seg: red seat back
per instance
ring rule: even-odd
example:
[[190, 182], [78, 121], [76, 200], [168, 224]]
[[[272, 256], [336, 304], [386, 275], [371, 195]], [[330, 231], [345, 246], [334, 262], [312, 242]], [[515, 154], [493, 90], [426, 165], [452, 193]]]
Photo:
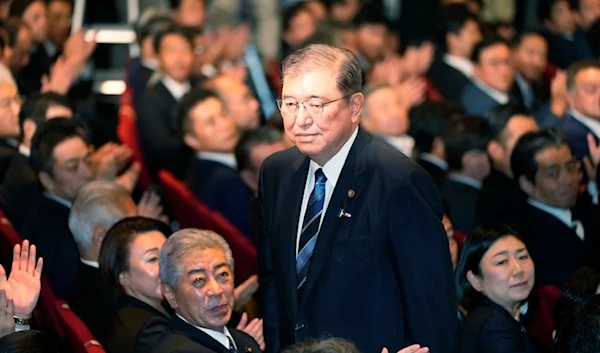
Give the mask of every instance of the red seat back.
[[552, 334], [555, 328], [554, 325], [554, 310], [557, 302], [561, 294], [560, 288], [550, 285], [546, 285], [539, 289], [539, 303], [535, 309], [532, 326], [528, 328], [528, 333], [540, 343], [549, 348], [553, 348], [553, 341]]
[[74, 353], [104, 353], [105, 351], [98, 341], [93, 336], [83, 321], [73, 312], [65, 301], [55, 301], [55, 309], [66, 334], [66, 336], [71, 345], [72, 349]]
[[257, 253], [255, 247], [248, 238], [243, 235], [226, 219], [219, 213], [212, 210], [196, 198], [194, 194], [188, 189], [186, 185], [177, 179], [167, 171], [161, 170], [159, 173], [159, 178], [163, 186], [165, 195], [177, 220], [182, 228], [195, 228], [212, 230], [221, 235], [228, 243], [231, 248], [235, 262], [235, 277], [237, 282], [241, 283], [251, 276], [257, 273]]

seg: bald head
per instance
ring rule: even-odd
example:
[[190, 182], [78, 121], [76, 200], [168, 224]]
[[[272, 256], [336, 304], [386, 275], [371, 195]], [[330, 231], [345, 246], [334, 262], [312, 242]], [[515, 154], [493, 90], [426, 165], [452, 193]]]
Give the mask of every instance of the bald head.
[[256, 128], [260, 125], [259, 110], [259, 104], [247, 85], [232, 75], [222, 74], [214, 77], [204, 83], [202, 87], [216, 92], [224, 101], [230, 114], [239, 130], [248, 130]]

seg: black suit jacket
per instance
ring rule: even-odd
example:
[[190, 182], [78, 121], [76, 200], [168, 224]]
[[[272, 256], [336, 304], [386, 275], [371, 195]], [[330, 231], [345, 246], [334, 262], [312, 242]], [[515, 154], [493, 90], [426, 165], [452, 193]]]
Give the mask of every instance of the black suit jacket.
[[71, 308], [83, 321], [97, 340], [103, 345], [106, 343], [108, 332], [114, 313], [118, 296], [118, 292], [113, 288], [105, 283], [98, 269], [82, 263], [81, 262], [72, 285], [70, 295], [68, 301]]
[[[265, 300], [264, 332], [268, 351], [272, 352], [299, 341], [313, 337], [332, 336], [352, 339], [364, 353], [379, 353], [384, 345], [393, 352], [412, 343], [417, 343], [430, 347], [432, 352], [456, 352], [456, 306], [447, 238], [441, 224], [442, 206], [433, 182], [424, 170], [406, 156], [360, 130], [349, 152], [324, 217], [308, 274], [300, 296], [297, 291], [295, 267], [297, 228], [310, 159], [294, 147], [269, 157], [262, 166], [259, 197], [261, 216], [261, 233], [259, 247], [260, 278]], [[349, 213], [351, 217], [338, 217], [340, 208]]]
[[[155, 347], [153, 352], [160, 353], [174, 352], [181, 353], [187, 352], [192, 353], [230, 353], [229, 349], [224, 346], [207, 334], [185, 322], [175, 315], [173, 315], [168, 329], [164, 331], [160, 338], [159, 342]], [[261, 351], [258, 345], [252, 337], [241, 331], [229, 328], [229, 331], [235, 342], [238, 353], [260, 353]], [[153, 325], [152, 321], [149, 326]]]
[[450, 204], [450, 212], [449, 216], [455, 229], [459, 230], [468, 234], [475, 228], [476, 224], [475, 213], [475, 209], [479, 193], [479, 189], [461, 182], [454, 180], [449, 177], [445, 182], [441, 192], [442, 197]]
[[253, 228], [252, 215], [252, 204], [254, 197], [249, 189], [242, 181], [237, 171], [231, 167], [215, 161], [196, 158], [194, 160], [192, 172], [188, 178], [188, 185], [195, 193], [198, 199], [203, 202], [212, 209], [219, 212], [247, 237], [251, 237]]
[[521, 190], [517, 182], [495, 169], [492, 169], [489, 176], [485, 179], [482, 185], [477, 203], [476, 212], [476, 217], [477, 225], [482, 225], [494, 222], [502, 222], [513, 227], [518, 226], [521, 217], [527, 205], [525, 195]]
[[180, 128], [175, 116], [175, 109], [178, 103], [161, 81], [146, 90], [142, 96], [138, 114], [136, 122], [142, 151], [150, 173], [155, 179], [159, 169], [165, 169], [180, 179], [184, 178], [190, 156], [189, 151], [183, 142], [180, 132]]
[[49, 74], [50, 68], [52, 61], [46, 50], [42, 44], [38, 44], [33, 48], [28, 65], [23, 68], [16, 76], [16, 79], [20, 94], [27, 96], [30, 96], [40, 91], [41, 87], [41, 80], [42, 76]]
[[427, 75], [435, 87], [446, 100], [459, 102], [461, 99], [461, 93], [463, 90], [471, 81], [468, 77], [458, 70], [446, 63], [440, 55], [434, 61]]
[[416, 161], [432, 178], [438, 190], [441, 190], [447, 175], [447, 171], [441, 168], [437, 165], [426, 160], [421, 158]]
[[31, 203], [31, 201], [41, 196], [43, 191], [41, 186], [38, 181], [37, 174], [31, 166], [28, 157], [21, 154], [15, 154], [11, 159], [3, 181], [0, 185], [0, 201], [7, 216], [16, 229], [21, 229], [22, 225], [25, 220], [26, 213]]
[[10, 145], [4, 140], [0, 140], [0, 183], [3, 181], [7, 173], [8, 173], [9, 167], [14, 157], [19, 154], [17, 149]]
[[43, 270], [58, 298], [63, 300], [67, 299], [80, 262], [79, 253], [76, 244], [68, 227], [68, 220], [70, 208], [41, 194], [32, 204], [27, 214], [26, 219], [21, 228], [20, 235], [37, 246], [37, 255], [44, 258], [44, 266]]
[[466, 317], [459, 345], [459, 353], [537, 353], [536, 349], [521, 324], [511, 316], [509, 312], [502, 307], [486, 299], [483, 304], [470, 312]]
[[133, 101], [136, 112], [139, 112], [142, 100], [143, 94], [146, 90], [147, 85], [154, 72], [155, 71], [142, 64], [140, 58], [138, 57], [131, 60], [129, 67], [127, 81], [130, 86], [132, 90], [133, 96]]

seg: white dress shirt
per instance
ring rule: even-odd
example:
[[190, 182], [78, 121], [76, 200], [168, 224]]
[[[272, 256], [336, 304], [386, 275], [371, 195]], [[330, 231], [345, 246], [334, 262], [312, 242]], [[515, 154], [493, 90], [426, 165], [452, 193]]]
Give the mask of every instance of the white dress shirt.
[[31, 152], [30, 147], [28, 147], [22, 144], [19, 144], [18, 148], [19, 154], [20, 152], [23, 156], [30, 157]]
[[206, 152], [198, 152], [197, 155], [198, 159], [208, 160], [220, 163], [232, 168], [235, 169], [237, 168], [237, 161], [234, 154], [230, 153]]
[[596, 119], [591, 118], [584, 115], [578, 111], [574, 109], [570, 109], [570, 111], [569, 111], [573, 118], [581, 123], [589, 129], [590, 129], [593, 134], [598, 138], [600, 138], [600, 122]]
[[230, 338], [237, 350], [237, 345], [234, 339], [229, 331], [225, 325], [223, 329], [223, 332], [221, 332], [214, 330], [198, 326], [191, 323], [183, 317], [176, 312], [177, 317], [178, 317], [185, 322], [194, 327], [202, 331], [221, 344], [229, 351], [230, 345]]
[[408, 157], [412, 159], [415, 143], [415, 139], [408, 135], [396, 136], [390, 136], [382, 135], [381, 138], [387, 143]]
[[572, 214], [571, 210], [549, 206], [538, 201], [530, 199], [528, 199], [528, 203], [533, 206], [553, 216], [562, 222], [570, 228], [575, 227], [575, 231], [577, 236], [583, 241], [585, 236], [585, 233], [583, 225], [580, 221], [572, 219]]
[[342, 147], [324, 166], [320, 166], [312, 160], [310, 162], [301, 207], [300, 216], [298, 222], [298, 227], [296, 243], [296, 253], [298, 254], [298, 250], [303, 223], [308, 201], [315, 185], [315, 172], [320, 168], [322, 168], [324, 174], [327, 179], [325, 196], [322, 215], [320, 219], [319, 230], [325, 217], [328, 205], [350, 150], [357, 136], [359, 127], [357, 127], [349, 139]]
[[178, 82], [167, 75], [161, 77], [161, 81], [174, 98], [178, 101], [190, 90], [191, 86], [189, 82], [183, 83]]
[[444, 54], [443, 61], [450, 66], [462, 73], [470, 79], [472, 79], [474, 75], [473, 73], [474, 67], [473, 63], [469, 60], [465, 58], [460, 57], [448, 54]]
[[472, 187], [478, 190], [481, 190], [482, 186], [482, 182], [473, 178], [466, 176], [453, 173], [451, 173], [447, 175], [448, 179], [458, 183], [464, 184]]
[[44, 191], [44, 196], [61, 204], [70, 209], [72, 205], [72, 202], [52, 194], [45, 192]]
[[428, 153], [420, 153], [419, 158], [430, 163], [435, 165], [444, 171], [447, 171], [449, 168], [448, 163], [442, 159], [432, 154]]
[[476, 78], [472, 82], [478, 87], [485, 93], [498, 103], [503, 105], [508, 103], [510, 98], [508, 94], [500, 91], [492, 87], [480, 80]]
[[98, 269], [99, 269], [99, 262], [95, 261], [85, 260], [87, 259], [80, 258], [80, 261], [84, 264], [91, 267]]

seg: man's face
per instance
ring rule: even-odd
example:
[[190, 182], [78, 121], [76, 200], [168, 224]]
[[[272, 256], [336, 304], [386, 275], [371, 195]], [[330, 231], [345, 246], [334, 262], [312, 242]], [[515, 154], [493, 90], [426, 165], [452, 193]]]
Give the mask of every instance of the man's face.
[[527, 80], [532, 81], [538, 81], [542, 79], [547, 63], [547, 44], [544, 38], [538, 35], [528, 35], [522, 39], [521, 44], [514, 49], [512, 56], [514, 65], [517, 72]]
[[363, 97], [361, 93], [357, 93], [348, 98], [349, 102], [343, 99], [343, 94], [337, 89], [337, 77], [338, 73], [333, 70], [320, 69], [299, 74], [285, 76], [282, 91], [282, 98], [302, 102], [312, 99], [319, 100], [323, 103], [339, 99], [339, 100], [323, 106], [323, 113], [318, 115], [309, 115], [303, 105], [299, 105], [298, 110], [293, 114], [282, 113], [283, 121], [286, 134], [302, 153], [308, 156], [322, 166], [337, 153], [350, 137], [359, 121], [359, 117], [363, 102]]
[[499, 153], [491, 156], [495, 163], [501, 165], [505, 170], [510, 171], [510, 161], [512, 152], [516, 143], [520, 137], [526, 133], [539, 130], [536, 122], [531, 116], [512, 116], [508, 122], [504, 130], [501, 134], [502, 143], [500, 144]]
[[78, 137], [73, 137], [64, 141], [56, 146], [53, 152], [54, 165], [53, 163], [51, 180], [49, 185], [43, 185], [48, 189], [47, 191], [66, 200], [73, 201], [81, 188], [93, 179], [93, 172], [91, 162], [89, 149], [85, 141]]
[[576, 202], [580, 177], [578, 165], [570, 149], [567, 145], [563, 145], [557, 148], [551, 147], [536, 153], [535, 160], [538, 166], [538, 170], [535, 176], [535, 183], [531, 192], [528, 192], [529, 196], [533, 199], [549, 206], [567, 209], [573, 207]]
[[573, 12], [570, 7], [568, 1], [564, 0], [560, 0], [558, 1], [554, 1], [550, 13], [550, 23], [553, 31], [562, 34], [568, 33], [572, 33], [576, 30], [576, 25], [574, 16]]
[[189, 117], [191, 125], [191, 133], [186, 135], [186, 141], [191, 148], [197, 151], [232, 153], [239, 139], [239, 135], [233, 120], [226, 110], [222, 102], [216, 98], [210, 98], [198, 104], [189, 112]]
[[21, 100], [16, 87], [9, 84], [0, 84], [0, 136], [7, 138], [17, 137], [20, 133], [19, 122], [19, 115], [21, 104]]
[[225, 325], [229, 322], [234, 304], [233, 292], [234, 288], [234, 281], [233, 272], [227, 263], [223, 250], [217, 248], [193, 251], [180, 260], [181, 274], [177, 281], [176, 290], [163, 284], [163, 294], [173, 309], [193, 325], [211, 329], [222, 332]]
[[588, 30], [596, 20], [600, 18], [600, 0], [579, 0], [579, 10], [576, 15], [577, 15], [579, 24], [584, 30]]
[[37, 43], [42, 43], [46, 40], [48, 27], [46, 7], [45, 3], [40, 0], [36, 1], [30, 5], [23, 14], [22, 19], [30, 28], [33, 36], [34, 41]]
[[449, 39], [452, 46], [456, 48], [456, 53], [452, 54], [466, 58], [470, 58], [473, 50], [474, 46], [482, 40], [482, 35], [480, 27], [476, 21], [472, 20], [467, 20], [464, 25], [461, 29], [458, 34], [449, 34]]
[[190, 42], [180, 35], [176, 34], [168, 34], [162, 38], [159, 50], [159, 58], [160, 66], [165, 73], [172, 78], [180, 82], [184, 82], [188, 81], [190, 76], [194, 57], [192, 48]]
[[62, 47], [69, 35], [71, 30], [72, 5], [67, 1], [63, 0], [53, 0], [48, 5], [48, 37], [56, 46]]
[[407, 133], [409, 126], [408, 118], [406, 112], [402, 109], [400, 98], [395, 90], [390, 87], [385, 87], [377, 90], [367, 97], [366, 101], [368, 109], [368, 114], [362, 121], [362, 125], [370, 132], [376, 134], [390, 136], [401, 136]]
[[286, 42], [288, 44], [294, 47], [300, 46], [308, 40], [316, 31], [317, 25], [317, 21], [308, 8], [307, 9], [296, 14], [290, 21], [288, 30], [283, 34], [283, 38]]
[[478, 62], [475, 66], [475, 73], [479, 79], [488, 85], [497, 90], [505, 93], [509, 92], [513, 82], [513, 70], [510, 63], [510, 51], [507, 45], [503, 44], [497, 44], [486, 48], [482, 51]]
[[206, 16], [204, 0], [182, 0], [178, 11], [176, 15], [176, 19], [178, 23], [183, 26], [196, 27], [203, 28], [206, 20]]
[[259, 109], [259, 104], [252, 94], [248, 86], [241, 81], [231, 76], [227, 75], [220, 78], [217, 85], [217, 89], [220, 95], [224, 100], [228, 110], [236, 125], [241, 130], [245, 130], [257, 128], [260, 124]]
[[575, 75], [574, 86], [569, 92], [567, 99], [571, 108], [576, 110], [582, 114], [591, 118], [600, 119], [600, 69], [594, 68], [582, 69]]
[[28, 65], [30, 59], [30, 55], [31, 49], [33, 45], [33, 38], [31, 33], [29, 29], [25, 26], [21, 26], [18, 32], [17, 37], [17, 41], [14, 46], [12, 50], [12, 54], [8, 60], [8, 64], [13, 72], [17, 73], [24, 67]]
[[359, 52], [363, 55], [370, 61], [376, 61], [380, 59], [384, 52], [387, 35], [387, 29], [385, 25], [381, 24], [362, 24], [357, 31], [357, 45]]

